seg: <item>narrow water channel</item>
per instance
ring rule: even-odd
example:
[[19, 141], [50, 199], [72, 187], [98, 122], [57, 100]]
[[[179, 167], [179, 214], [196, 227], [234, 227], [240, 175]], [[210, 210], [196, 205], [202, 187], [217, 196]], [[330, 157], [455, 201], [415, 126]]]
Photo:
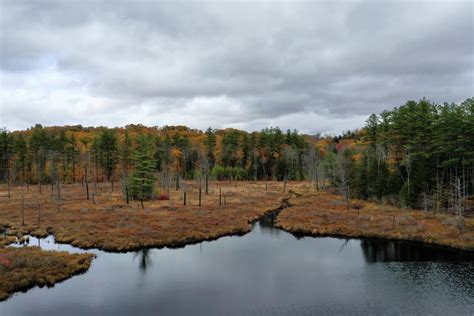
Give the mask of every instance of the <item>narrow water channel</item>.
[[[350, 314], [435, 314], [443, 315], [474, 314], [474, 259], [471, 254], [406, 242], [305, 237], [299, 238], [273, 227], [273, 217], [269, 215], [255, 224], [251, 233], [240, 237], [227, 237], [178, 249], [151, 249], [121, 254], [92, 250], [97, 256], [88, 272], [70, 279], [51, 288], [36, 288], [17, 294], [0, 304], [0, 315], [208, 315], [275, 314], [279, 315]], [[31, 237], [30, 244], [49, 249], [82, 252], [84, 251], [67, 245], [55, 244], [53, 236], [40, 240]]]

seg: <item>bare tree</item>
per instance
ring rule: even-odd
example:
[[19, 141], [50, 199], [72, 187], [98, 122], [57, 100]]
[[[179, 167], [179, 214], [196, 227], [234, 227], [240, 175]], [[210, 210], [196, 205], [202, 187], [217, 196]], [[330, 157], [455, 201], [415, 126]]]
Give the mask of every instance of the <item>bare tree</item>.
[[463, 188], [460, 177], [455, 177], [451, 183], [452, 189], [452, 199], [456, 217], [458, 229], [460, 234], [462, 234], [462, 230], [464, 225], [464, 213], [466, 196], [465, 193], [466, 192]]
[[310, 146], [308, 153], [306, 157], [306, 164], [309, 178], [310, 182], [314, 184], [317, 191], [318, 190], [319, 192], [320, 184], [319, 186], [320, 176], [319, 178], [320, 170], [320, 163], [321, 159], [320, 155], [319, 150], [314, 147], [315, 146]]
[[350, 177], [349, 173], [352, 161], [351, 153], [349, 149], [343, 149], [345, 150], [340, 150], [337, 156], [336, 161], [338, 180], [338, 186], [341, 192], [344, 197], [346, 205], [346, 209], [349, 210], [350, 188], [350, 181], [349, 177]]

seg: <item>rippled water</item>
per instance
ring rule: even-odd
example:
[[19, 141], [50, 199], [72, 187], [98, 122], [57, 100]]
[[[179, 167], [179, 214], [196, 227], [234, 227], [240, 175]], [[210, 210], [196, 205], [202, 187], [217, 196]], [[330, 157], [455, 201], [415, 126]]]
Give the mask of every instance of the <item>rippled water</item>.
[[[373, 240], [348, 240], [332, 238], [298, 238], [272, 227], [272, 217], [267, 217], [255, 225], [251, 233], [241, 237], [227, 237], [178, 249], [153, 249], [121, 254], [90, 250], [98, 255], [88, 273], [72, 278], [51, 288], [35, 288], [25, 293], [20, 293], [0, 304], [0, 315], [149, 315], [161, 315], [308, 314], [437, 314], [441, 315], [474, 314], [474, 262], [472, 256], [465, 253], [411, 243]], [[53, 237], [41, 240], [31, 238], [30, 243], [48, 249], [84, 252], [71, 246], [55, 244]]]

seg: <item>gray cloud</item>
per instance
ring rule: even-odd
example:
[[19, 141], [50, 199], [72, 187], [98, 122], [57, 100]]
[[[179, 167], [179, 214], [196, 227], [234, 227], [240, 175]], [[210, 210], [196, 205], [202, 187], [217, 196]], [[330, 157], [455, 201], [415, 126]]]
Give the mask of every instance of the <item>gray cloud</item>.
[[431, 2], [391, 1], [266, 2], [114, 1], [0, 1], [0, 125], [12, 129], [26, 128], [37, 122], [45, 124], [122, 125], [129, 123], [142, 123], [150, 125], [185, 124], [195, 127], [235, 127], [251, 130], [270, 125], [299, 129], [306, 132], [336, 132], [360, 126], [369, 114], [400, 105], [407, 100], [427, 97], [436, 102], [458, 102], [472, 95], [474, 63], [474, 6], [471, 1]]

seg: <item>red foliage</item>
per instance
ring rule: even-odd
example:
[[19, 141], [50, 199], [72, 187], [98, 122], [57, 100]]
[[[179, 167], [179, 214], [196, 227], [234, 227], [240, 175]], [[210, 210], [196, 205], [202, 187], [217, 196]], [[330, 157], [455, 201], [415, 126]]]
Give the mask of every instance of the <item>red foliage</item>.
[[337, 143], [336, 146], [337, 153], [338, 152], [342, 151], [341, 150], [345, 148], [345, 145], [341, 143]]
[[11, 266], [12, 263], [10, 259], [9, 259], [4, 255], [0, 254], [0, 265], [6, 266], [7, 267]]
[[168, 194], [166, 193], [161, 193], [158, 198], [158, 200], [168, 200], [170, 199]]

